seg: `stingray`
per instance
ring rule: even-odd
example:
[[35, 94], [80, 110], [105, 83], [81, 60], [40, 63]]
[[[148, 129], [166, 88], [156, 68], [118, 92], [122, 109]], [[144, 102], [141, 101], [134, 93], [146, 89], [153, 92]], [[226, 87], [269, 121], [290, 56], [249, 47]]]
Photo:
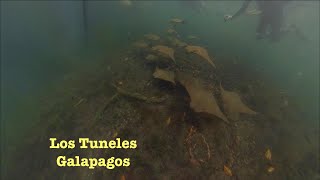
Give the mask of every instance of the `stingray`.
[[174, 49], [170, 48], [166, 46], [160, 45], [158, 45], [151, 48], [153, 49], [151, 50], [159, 52], [162, 55], [166, 57], [170, 58], [174, 61], [175, 61], [174, 54]]
[[200, 56], [206, 60], [210, 64], [214, 67], [215, 67], [215, 66], [208, 53], [206, 49], [202, 47], [198, 46], [194, 46], [188, 45], [186, 48], [187, 52], [190, 53], [194, 53]]
[[173, 46], [179, 47], [183, 47], [187, 46], [187, 43], [186, 43], [182, 41], [177, 38], [173, 37], [168, 37], [168, 39]]
[[190, 39], [198, 39], [198, 37], [193, 35], [188, 35], [187, 38]]
[[171, 20], [170, 18], [170, 23], [175, 24], [183, 24], [186, 22], [182, 19], [176, 18], [172, 18]]
[[172, 28], [168, 28], [170, 29], [167, 29], [167, 33], [169, 34], [173, 34], [176, 35], [177, 33], [178, 32], [174, 29]]
[[157, 35], [153, 34], [147, 34], [143, 36], [145, 37], [145, 38], [149, 40], [156, 41], [157, 41], [161, 38]]
[[259, 15], [263, 12], [262, 11], [255, 9], [251, 9], [253, 10], [247, 10], [246, 13], [248, 15]]
[[253, 115], [257, 114], [256, 112], [252, 110], [243, 103], [240, 96], [237, 93], [229, 91], [224, 90], [220, 83], [220, 88], [222, 100], [224, 105], [224, 108], [226, 112], [231, 119], [236, 120], [238, 119], [240, 113], [248, 114]]
[[148, 44], [146, 42], [142, 41], [136, 41], [138, 42], [134, 42], [133, 45], [135, 48], [139, 48], [143, 49], [148, 48]]
[[190, 106], [193, 111], [199, 113], [204, 113], [208, 114], [213, 115], [221, 119], [227, 123], [229, 123], [228, 119], [226, 117], [221, 111], [213, 94], [209, 89], [207, 89], [199, 79], [196, 79], [189, 75], [183, 73], [179, 73], [177, 79], [186, 89], [189, 95], [191, 100], [190, 102]]
[[121, 5], [126, 6], [131, 6], [132, 5], [132, 1], [130, 0], [120, 0], [119, 3], [120, 1]]
[[148, 54], [145, 58], [146, 60], [150, 62], [154, 62], [158, 60], [158, 57], [152, 54]]
[[174, 84], [176, 84], [174, 78], [175, 80], [175, 76], [174, 72], [158, 68], [157, 66], [156, 69], [154, 73], [153, 72], [153, 77], [159, 79], [170, 82]]

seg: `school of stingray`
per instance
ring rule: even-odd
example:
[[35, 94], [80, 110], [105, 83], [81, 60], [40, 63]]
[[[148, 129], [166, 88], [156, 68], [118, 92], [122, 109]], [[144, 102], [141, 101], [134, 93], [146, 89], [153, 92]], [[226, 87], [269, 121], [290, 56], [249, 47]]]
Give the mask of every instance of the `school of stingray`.
[[[167, 83], [174, 87], [183, 86], [188, 94], [189, 103], [189, 107], [195, 114], [204, 115], [208, 115], [219, 119], [228, 125], [232, 125], [234, 121], [239, 120], [239, 115], [244, 114], [254, 116], [258, 114], [254, 109], [248, 107], [239, 93], [238, 92], [226, 90], [220, 77], [218, 81], [208, 81], [210, 73], [214, 74], [216, 69], [218, 68], [212, 55], [206, 48], [201, 46], [197, 43], [186, 43], [178, 32], [177, 27], [182, 26], [186, 22], [183, 20], [178, 18], [169, 19], [169, 28], [165, 32], [165, 37], [160, 37], [159, 35], [152, 33], [145, 34], [141, 39], [132, 43], [135, 53], [142, 57], [147, 65], [153, 70], [153, 78]], [[232, 171], [226, 164], [223, 168], [225, 175], [232, 176]], [[271, 150], [266, 148], [265, 159], [271, 160]], [[199, 159], [197, 160], [193, 157], [194, 155], [190, 151], [191, 160], [194, 164], [198, 164]], [[189, 35], [185, 39], [191, 41], [199, 38], [193, 35]], [[208, 158], [210, 158], [209, 147], [203, 135], [202, 138], [208, 149]], [[267, 172], [272, 173], [275, 168], [271, 165], [267, 168]], [[200, 71], [207, 71], [201, 75], [200, 75]], [[170, 124], [170, 116], [166, 123]], [[189, 133], [192, 134], [193, 130], [192, 128]], [[219, 99], [222, 103], [218, 103]]]
[[[178, 83], [185, 87], [190, 97], [190, 108], [197, 113], [205, 113], [213, 115], [219, 118], [228, 124], [231, 122], [227, 119], [237, 120], [237, 118], [241, 113], [253, 115], [258, 114], [250, 108], [241, 100], [241, 96], [237, 92], [228, 91], [222, 86], [223, 82], [219, 84], [213, 84], [213, 86], [218, 87], [223, 104], [224, 114], [221, 110], [211, 89], [207, 87], [201, 78], [194, 77], [193, 74], [186, 72], [181, 72], [176, 61], [180, 58], [175, 54], [176, 48], [183, 50], [191, 56], [198, 56], [198, 58], [208, 64], [212, 69], [217, 69], [213, 59], [206, 48], [196, 45], [188, 44], [180, 39], [175, 27], [179, 25], [183, 25], [184, 20], [176, 18], [170, 20], [171, 27], [167, 31], [168, 35], [167, 39], [163, 40], [157, 34], [148, 34], [144, 35], [145, 40], [140, 40], [132, 44], [137, 48], [148, 53], [145, 57], [145, 59], [148, 63], [153, 64], [154, 71], [153, 76], [154, 78], [171, 83], [174, 85]], [[196, 36], [189, 36], [188, 39], [197, 38]], [[194, 58], [190, 58], [191, 62]], [[160, 66], [165, 68], [158, 67]]]

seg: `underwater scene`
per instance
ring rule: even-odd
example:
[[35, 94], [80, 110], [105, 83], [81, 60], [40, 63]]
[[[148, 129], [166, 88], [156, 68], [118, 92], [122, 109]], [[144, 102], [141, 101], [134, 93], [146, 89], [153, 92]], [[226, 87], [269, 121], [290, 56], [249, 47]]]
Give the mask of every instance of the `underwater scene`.
[[44, 1], [1, 1], [1, 179], [12, 180], [101, 180], [279, 180], [320, 180], [319, 104], [319, 1], [274, 1], [248, 0], [226, 1], [181, 0], [177, 1], [108, 0]]

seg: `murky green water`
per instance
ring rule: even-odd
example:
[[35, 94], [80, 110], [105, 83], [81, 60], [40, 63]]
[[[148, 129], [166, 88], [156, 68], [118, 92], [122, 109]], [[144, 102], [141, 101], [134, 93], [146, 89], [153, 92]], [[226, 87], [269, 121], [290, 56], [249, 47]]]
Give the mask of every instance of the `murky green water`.
[[[252, 16], [244, 15], [230, 22], [224, 22], [223, 15], [233, 13], [241, 6], [242, 1], [205, 1], [200, 9], [190, 2], [174, 1], [157, 1], [153, 2], [145, 1], [132, 1], [130, 6], [124, 2], [112, 1], [94, 1], [86, 2], [60, 1], [56, 2], [50, 1], [25, 1], [3, 1], [1, 5], [1, 130], [2, 143], [5, 152], [9, 152], [28, 132], [28, 130], [38, 122], [43, 120], [40, 116], [43, 109], [43, 100], [58, 89], [64, 89], [64, 81], [69, 74], [76, 74], [85, 71], [97, 71], [99, 64], [114, 64], [121, 59], [123, 55], [134, 41], [140, 39], [144, 34], [151, 33], [164, 35], [170, 19], [176, 17], [185, 19], [186, 23], [182, 26], [176, 27], [181, 36], [194, 35], [202, 39], [197, 42], [208, 49], [216, 59], [236, 59], [256, 70], [266, 80], [271, 82], [293, 99], [304, 115], [301, 121], [305, 125], [306, 131], [319, 126], [319, 8], [319, 2], [313, 1], [295, 1], [288, 5], [285, 15], [287, 24], [295, 24], [308, 39], [303, 41], [292, 32], [282, 38], [280, 42], [272, 43], [266, 40], [255, 40], [255, 28], [258, 22], [258, 16]], [[69, 98], [67, 94], [64, 98]]]

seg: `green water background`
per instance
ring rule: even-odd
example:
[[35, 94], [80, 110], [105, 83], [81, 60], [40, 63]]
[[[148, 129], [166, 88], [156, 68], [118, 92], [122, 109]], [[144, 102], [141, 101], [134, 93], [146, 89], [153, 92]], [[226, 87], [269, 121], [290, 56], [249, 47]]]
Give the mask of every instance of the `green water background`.
[[131, 43], [129, 39], [140, 39], [145, 33], [165, 34], [170, 18], [177, 17], [185, 19], [187, 24], [177, 28], [181, 35], [195, 35], [201, 39], [201, 45], [206, 47], [217, 59], [231, 59], [238, 56], [240, 61], [258, 69], [264, 78], [271, 81], [295, 98], [306, 113], [305, 119], [300, 119], [307, 124], [318, 127], [319, 114], [319, 8], [319, 2], [315, 1], [295, 2], [299, 6], [292, 6], [287, 15], [287, 22], [296, 24], [306, 35], [311, 40], [304, 42], [297, 38], [294, 34], [290, 34], [282, 39], [280, 43], [271, 43], [264, 40], [258, 42], [255, 38], [255, 28], [259, 18], [255, 16], [243, 16], [231, 22], [225, 23], [222, 16], [226, 13], [234, 13], [241, 5], [241, 1], [206, 1], [206, 7], [201, 13], [178, 1], [157, 1], [153, 2], [141, 1], [136, 1], [130, 6], [126, 6], [117, 1], [91, 1], [87, 3], [88, 49], [84, 47], [85, 38], [84, 34], [83, 7], [83, 1], [1, 1], [1, 134], [1, 144], [9, 147], [18, 142], [32, 125], [41, 120], [39, 115], [42, 108], [39, 102], [42, 95], [51, 93], [63, 80], [66, 75], [82, 69], [92, 69], [102, 61], [117, 61], [116, 55], [124, 51]]

